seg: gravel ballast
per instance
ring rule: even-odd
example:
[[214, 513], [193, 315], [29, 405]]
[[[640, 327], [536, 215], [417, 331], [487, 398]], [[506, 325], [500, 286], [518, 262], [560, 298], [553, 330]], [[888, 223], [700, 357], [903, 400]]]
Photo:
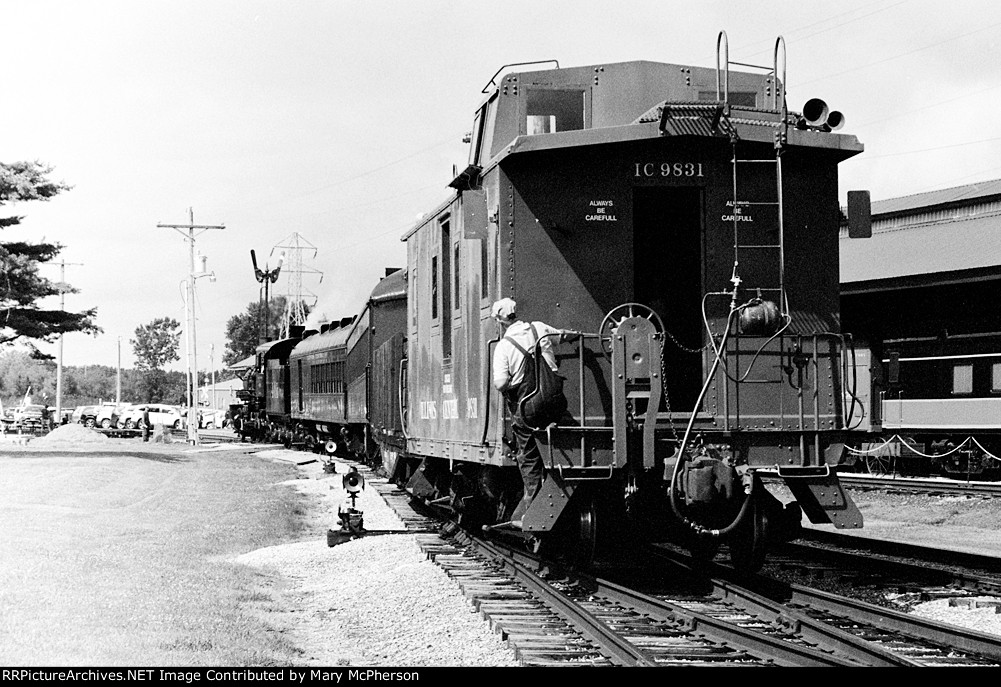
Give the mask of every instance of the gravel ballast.
[[[289, 483], [305, 495], [311, 505], [307, 517], [316, 539], [256, 550], [238, 557], [236, 562], [275, 572], [292, 583], [286, 599], [291, 638], [303, 651], [302, 665], [351, 666], [518, 666], [513, 653], [461, 593], [458, 586], [420, 551], [413, 534], [403, 534], [404, 526], [371, 485], [361, 492], [355, 506], [364, 512], [364, 527], [369, 530], [400, 530], [402, 534], [372, 535], [330, 547], [326, 544], [326, 529], [338, 529], [338, 506], [349, 505], [341, 484], [346, 467], [340, 464], [337, 475], [326, 475], [318, 462], [300, 466], [303, 478]], [[270, 456], [282, 460], [283, 452], [274, 452]]]
[[[367, 537], [328, 548], [324, 540], [327, 528], [337, 529], [337, 511], [346, 496], [340, 484], [344, 474], [326, 475], [319, 462], [300, 466], [303, 478], [291, 484], [309, 497], [318, 540], [268, 548], [239, 557], [240, 562], [273, 570], [294, 581], [295, 635], [309, 664], [338, 665], [469, 666], [517, 666], [512, 652], [474, 611], [455, 583], [421, 553], [410, 534]], [[914, 605], [912, 614], [1001, 637], [1001, 615], [994, 606], [951, 605], [947, 598]], [[401, 522], [373, 488], [366, 488], [356, 504], [364, 512], [366, 529], [404, 529]], [[941, 525], [913, 522], [906, 528], [909, 542], [930, 545], [941, 537]], [[880, 497], [868, 496], [860, 500], [865, 511], [880, 513], [870, 502]], [[987, 541], [994, 540], [1001, 556], [1001, 543], [992, 529], [983, 533]], [[278, 459], [289, 459], [285, 451], [257, 454]], [[885, 520], [874, 520], [874, 532], [886, 528]], [[899, 504], [890, 501], [886, 510], [900, 512]], [[337, 469], [341, 474], [348, 468], [342, 464]]]

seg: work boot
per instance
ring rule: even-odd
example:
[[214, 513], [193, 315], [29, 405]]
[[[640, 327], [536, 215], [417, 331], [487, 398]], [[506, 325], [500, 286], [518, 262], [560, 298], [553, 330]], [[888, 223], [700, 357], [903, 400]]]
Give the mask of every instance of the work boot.
[[784, 505], [783, 509], [778, 514], [776, 520], [775, 534], [777, 539], [781, 541], [790, 541], [799, 537], [802, 533], [802, 508], [798, 502], [793, 501]]
[[511, 521], [516, 523], [520, 526], [522, 520], [525, 513], [529, 507], [533, 499], [532, 497], [523, 497], [519, 502], [511, 516]]

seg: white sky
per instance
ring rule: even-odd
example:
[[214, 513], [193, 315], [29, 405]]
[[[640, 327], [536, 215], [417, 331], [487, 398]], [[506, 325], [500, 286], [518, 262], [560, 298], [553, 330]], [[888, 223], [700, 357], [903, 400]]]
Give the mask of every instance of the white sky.
[[[0, 80], [0, 161], [38, 160], [56, 167], [52, 176], [75, 187], [51, 201], [12, 207], [26, 218], [20, 228], [4, 230], [3, 240], [49, 240], [65, 245], [66, 280], [81, 291], [65, 298], [68, 311], [96, 307], [103, 336], [66, 335], [64, 365], [117, 364], [120, 336], [122, 367], [134, 366], [130, 340], [136, 327], [164, 315], [185, 322], [181, 286], [189, 271], [189, 246], [179, 232], [156, 224], [187, 224], [191, 207], [196, 224], [225, 224], [225, 230], [199, 233], [195, 242], [218, 281], [197, 280], [197, 363], [206, 370], [212, 344], [217, 367], [225, 347], [225, 322], [260, 297], [248, 251], [273, 268], [280, 249], [296, 233], [319, 250], [303, 253], [306, 273], [301, 281], [331, 319], [356, 313], [386, 267], [406, 264], [402, 235], [417, 217], [448, 197], [453, 165], [465, 166], [466, 146], [460, 143], [490, 77], [504, 64], [556, 58], [563, 67], [643, 59], [714, 67], [718, 31], [727, 31], [730, 60], [770, 65], [777, 35], [786, 40], [788, 107], [798, 111], [809, 97], [821, 97], [847, 117], [843, 132], [858, 135], [867, 152], [841, 165], [841, 190], [869, 189], [877, 200], [1001, 177], [1001, 135], [991, 121], [1001, 110], [1001, 3], [985, 0], [788, 1], [601, 0], [472, 2], [297, 0], [0, 0], [4, 73]], [[288, 260], [272, 295], [287, 291]], [[174, 369], [185, 369], [184, 337]], [[58, 281], [59, 264], [42, 268]]]

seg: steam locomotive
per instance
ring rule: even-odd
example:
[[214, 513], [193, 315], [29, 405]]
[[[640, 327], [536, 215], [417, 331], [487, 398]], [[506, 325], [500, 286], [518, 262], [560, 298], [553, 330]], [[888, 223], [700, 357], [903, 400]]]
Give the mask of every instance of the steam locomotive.
[[[839, 330], [839, 242], [838, 163], [864, 150], [856, 137], [840, 133], [845, 117], [815, 98], [796, 113], [786, 109], [784, 40], [776, 39], [773, 65], [732, 72], [725, 32], [719, 34], [716, 69], [643, 61], [561, 68], [558, 64], [511, 72], [508, 64], [492, 76], [473, 118], [468, 163], [448, 184], [455, 193], [406, 232], [407, 266], [382, 278], [359, 314], [258, 347], [247, 434], [332, 454], [346, 452], [375, 461], [416, 497], [451, 508], [466, 526], [513, 532], [531, 546], [587, 563], [599, 546], [627, 535], [680, 542], [701, 556], [714, 556], [723, 543], [739, 569], [757, 569], [771, 541], [794, 535], [803, 512], [812, 522], [859, 528], [863, 518], [837, 479], [849, 436], [867, 429], [871, 377], [862, 367], [866, 352]], [[583, 333], [572, 343], [555, 345], [570, 411], [537, 434], [547, 467], [543, 487], [519, 522], [509, 518], [523, 491], [513, 455], [509, 411], [491, 384], [490, 359], [501, 334], [489, 307], [502, 296], [516, 299], [520, 317]], [[852, 236], [867, 234], [868, 194], [849, 193]], [[777, 472], [796, 500], [785, 505], [764, 487], [761, 470]]]

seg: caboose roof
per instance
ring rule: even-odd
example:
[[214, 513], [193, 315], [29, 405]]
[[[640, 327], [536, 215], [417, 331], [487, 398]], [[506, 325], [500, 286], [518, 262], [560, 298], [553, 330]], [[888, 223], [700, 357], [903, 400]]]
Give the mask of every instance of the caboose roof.
[[[648, 121], [638, 120], [631, 125], [518, 136], [490, 164], [498, 164], [511, 155], [546, 150], [625, 142], [638, 140], [684, 136], [697, 137], [712, 137], [716, 135], [700, 133], [693, 127], [674, 128], [670, 126], [662, 135], [659, 121]], [[846, 159], [863, 151], [863, 146], [854, 135], [808, 130], [800, 130], [790, 126], [787, 130], [787, 145], [826, 149], [836, 154], [839, 159]], [[761, 118], [738, 121], [736, 117], [733, 121], [733, 127], [740, 140], [772, 144], [778, 127]]]
[[[475, 121], [489, 124], [491, 129], [471, 138], [470, 166], [448, 184], [457, 189], [465, 188], [513, 155], [664, 138], [713, 137], [728, 140], [732, 133], [741, 140], [773, 145], [779, 127], [785, 133], [788, 146], [824, 150], [840, 160], [862, 152], [863, 146], [854, 135], [811, 129], [796, 129], [796, 113], [782, 112], [775, 96], [775, 78], [765, 74], [731, 71], [726, 75], [713, 68], [645, 61], [635, 61], [507, 73], [490, 81], [482, 108], [493, 110]], [[421, 218], [401, 239], [406, 240], [456, 199], [454, 192], [445, 202]], [[727, 118], [723, 129], [711, 125], [713, 108], [721, 104]], [[534, 133], [551, 127], [557, 130], [545, 133]]]

